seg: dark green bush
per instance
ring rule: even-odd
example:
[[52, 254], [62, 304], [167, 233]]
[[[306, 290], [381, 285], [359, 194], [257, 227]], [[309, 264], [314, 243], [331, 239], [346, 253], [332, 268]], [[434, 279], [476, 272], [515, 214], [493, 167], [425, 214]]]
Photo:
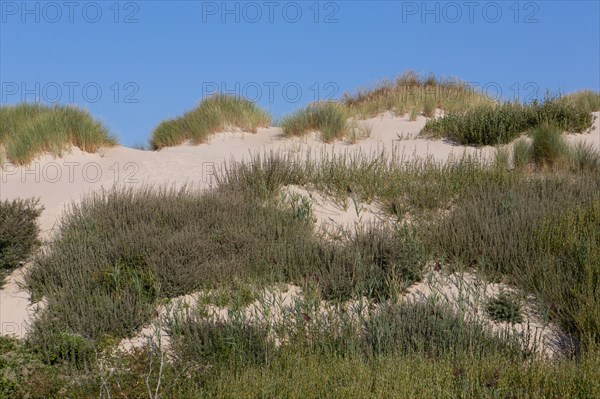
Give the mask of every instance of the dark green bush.
[[480, 146], [507, 143], [530, 130], [544, 123], [552, 124], [562, 131], [577, 132], [581, 133], [592, 127], [594, 118], [587, 110], [578, 108], [570, 102], [554, 98], [549, 98], [539, 104], [536, 100], [531, 104], [523, 104], [507, 102], [497, 106], [491, 105], [478, 106], [463, 112], [453, 113], [441, 118], [428, 120], [421, 134], [437, 137], [446, 137], [460, 144]]
[[486, 310], [489, 316], [495, 321], [508, 322], [512, 324], [521, 323], [523, 320], [521, 313], [521, 307], [517, 299], [506, 293], [502, 292], [496, 297], [489, 299], [486, 304]]
[[8, 271], [18, 267], [20, 263], [29, 257], [39, 244], [37, 219], [40, 215], [42, 210], [37, 200], [24, 200], [19, 199], [11, 201], [0, 201], [0, 273]]

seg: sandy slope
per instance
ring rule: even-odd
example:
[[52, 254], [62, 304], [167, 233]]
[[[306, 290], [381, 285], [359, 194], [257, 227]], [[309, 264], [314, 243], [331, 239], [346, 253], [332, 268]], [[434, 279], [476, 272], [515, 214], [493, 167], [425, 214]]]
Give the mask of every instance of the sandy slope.
[[[363, 122], [372, 128], [372, 135], [353, 144], [345, 142], [326, 144], [320, 141], [315, 134], [302, 138], [287, 139], [282, 137], [280, 128], [259, 129], [257, 134], [235, 132], [216, 134], [207, 145], [171, 147], [157, 152], [147, 152], [119, 146], [94, 154], [84, 153], [77, 149], [59, 159], [48, 156], [41, 157], [26, 167], [15, 167], [6, 163], [0, 173], [0, 200], [8, 199], [38, 197], [45, 209], [39, 220], [43, 238], [49, 238], [61, 214], [70, 203], [79, 201], [83, 195], [117, 184], [127, 186], [139, 186], [144, 184], [177, 185], [190, 184], [199, 188], [210, 187], [214, 168], [221, 168], [224, 162], [248, 160], [253, 154], [274, 151], [284, 154], [305, 154], [311, 152], [317, 157], [324, 151], [336, 153], [359, 151], [370, 153], [384, 149], [389, 151], [394, 147], [407, 158], [429, 156], [442, 162], [452, 156], [460, 157], [463, 153], [478, 154], [488, 159], [496, 152], [491, 146], [477, 149], [453, 145], [441, 140], [425, 140], [416, 136], [425, 123], [425, 117], [411, 123], [406, 117], [395, 117], [390, 112]], [[28, 293], [20, 289], [18, 283], [24, 270], [17, 270], [8, 277], [5, 286], [0, 292], [0, 333], [22, 337], [26, 332], [26, 325], [32, 310]], [[569, 136], [570, 141], [585, 141], [600, 149], [600, 131], [597, 120], [592, 134]]]

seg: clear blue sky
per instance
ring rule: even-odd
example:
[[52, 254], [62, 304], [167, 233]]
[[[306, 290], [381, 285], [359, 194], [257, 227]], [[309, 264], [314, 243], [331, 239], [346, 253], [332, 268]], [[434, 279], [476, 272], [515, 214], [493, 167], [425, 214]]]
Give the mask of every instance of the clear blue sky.
[[343, 93], [395, 76], [408, 69], [427, 74], [458, 77], [485, 88], [493, 95], [500, 94], [504, 99], [524, 98], [550, 90], [566, 92], [586, 88], [600, 90], [600, 7], [598, 1], [460, 1], [452, 2], [372, 1], [258, 1], [254, 2], [158, 1], [12, 1], [0, 0], [0, 100], [2, 105], [39, 100], [52, 103], [72, 103], [87, 108], [110, 127], [123, 144], [129, 145], [147, 140], [155, 126], [163, 119], [175, 116], [195, 106], [202, 97], [217, 89], [253, 98], [278, 118], [316, 99], [339, 98]]

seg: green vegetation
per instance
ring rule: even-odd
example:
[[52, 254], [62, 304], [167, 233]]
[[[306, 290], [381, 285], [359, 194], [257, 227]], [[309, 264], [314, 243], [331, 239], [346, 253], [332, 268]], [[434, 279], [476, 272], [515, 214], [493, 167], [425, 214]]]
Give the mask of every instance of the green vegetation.
[[501, 292], [497, 297], [489, 299], [486, 305], [486, 310], [489, 316], [495, 321], [508, 322], [512, 324], [521, 323], [523, 320], [521, 312], [521, 306], [517, 299], [505, 292]]
[[342, 103], [347, 109], [349, 114], [360, 118], [367, 118], [375, 116], [385, 111], [392, 111], [399, 115], [411, 112], [417, 115], [422, 112], [426, 117], [433, 117], [436, 108], [449, 112], [456, 112], [465, 110], [477, 105], [494, 103], [494, 101], [468, 84], [457, 79], [441, 79], [433, 75], [422, 76], [412, 71], [406, 71], [394, 81], [384, 81], [372, 88], [360, 89], [356, 94], [345, 94]]
[[562, 131], [576, 132], [581, 133], [591, 128], [594, 118], [586, 107], [578, 107], [574, 101], [568, 101], [561, 98], [548, 98], [539, 104], [536, 100], [530, 104], [507, 102], [500, 105], [492, 105], [486, 104], [474, 107], [461, 112], [455, 112], [441, 118], [428, 120], [421, 133], [426, 136], [439, 138], [444, 137], [464, 145], [493, 145], [507, 143], [532, 129], [544, 124], [552, 124]]
[[14, 106], [6, 106], [0, 107], [0, 150], [4, 150], [9, 161], [19, 165], [28, 164], [37, 156], [45, 152], [49, 152], [55, 155], [60, 155], [71, 146], [75, 146], [86, 152], [95, 152], [101, 147], [113, 146], [118, 142], [110, 135], [107, 128], [100, 122], [96, 120], [85, 110], [73, 107], [57, 106], [52, 107], [38, 104], [28, 104], [24, 103]]
[[561, 101], [569, 103], [576, 108], [584, 112], [588, 112], [589, 113], [593, 112], [600, 111], [600, 93], [596, 91], [588, 90], [583, 90], [585, 91], [580, 91], [561, 97]]
[[63, 220], [59, 236], [50, 243], [44, 256], [39, 257], [31, 270], [28, 282], [35, 297], [46, 296], [48, 305], [41, 318], [35, 323], [32, 338], [51, 357], [55, 356], [53, 341], [65, 331], [99, 341], [130, 336], [151, 319], [157, 299], [187, 294], [202, 289], [235, 288], [240, 282], [267, 285], [279, 282], [293, 282], [300, 285], [317, 280], [324, 299], [343, 300], [362, 294], [379, 300], [388, 297], [392, 285], [406, 286], [419, 279], [423, 261], [422, 250], [409, 229], [393, 231], [368, 230], [357, 235], [342, 247], [321, 243], [312, 230], [312, 225], [293, 210], [281, 209], [274, 204], [263, 206], [259, 198], [229, 185], [217, 191], [201, 195], [187, 191], [156, 191], [149, 189], [138, 191], [112, 191], [91, 197], [73, 209]]
[[0, 277], [4, 277], [5, 273], [12, 270], [18, 266], [30, 256], [40, 243], [38, 238], [39, 230], [37, 223], [37, 219], [43, 210], [38, 206], [38, 202], [33, 200], [15, 200], [11, 201], [5, 200], [0, 202]]
[[312, 131], [319, 131], [323, 140], [329, 142], [343, 138], [349, 131], [349, 126], [347, 121], [348, 115], [344, 107], [337, 103], [314, 103], [290, 116], [283, 119], [281, 125], [284, 136], [302, 136]]
[[268, 127], [272, 118], [264, 111], [248, 100], [238, 97], [217, 94], [205, 99], [194, 109], [179, 117], [162, 122], [153, 132], [151, 143], [154, 150], [165, 147], [180, 145], [188, 140], [196, 144], [205, 142], [210, 135], [231, 128], [239, 128], [245, 131], [256, 133], [258, 127]]
[[[358, 117], [390, 109], [431, 117], [437, 108], [451, 110], [447, 117], [428, 122], [442, 136], [451, 128], [468, 143], [507, 142], [527, 131], [530, 135], [499, 151], [495, 163], [469, 156], [438, 163], [431, 159], [406, 159], [398, 152], [303, 155], [264, 154], [222, 170], [212, 191], [159, 188], [112, 189], [91, 195], [65, 213], [55, 237], [35, 257], [26, 281], [34, 300], [47, 301], [25, 342], [0, 337], [0, 398], [233, 397], [448, 397], [596, 397], [600, 395], [600, 153], [589, 145], [569, 146], [560, 132], [588, 128], [597, 97], [590, 91], [532, 104], [496, 104], [461, 84], [407, 74], [393, 84], [345, 98], [345, 102], [313, 104], [281, 122], [286, 135], [300, 135], [319, 130], [325, 141], [358, 139]], [[151, 144], [155, 149], [189, 140], [200, 142], [214, 132], [234, 125], [250, 131], [270, 122], [268, 117], [247, 100], [219, 95], [203, 101], [198, 108], [158, 127]], [[510, 285], [507, 291], [488, 299], [481, 309], [492, 319], [508, 323], [501, 332], [440, 302], [434, 294], [421, 303], [400, 300], [407, 287], [429, 275], [429, 265], [438, 273], [465, 271]], [[361, 202], [380, 204], [391, 224], [363, 226], [329, 241], [313, 227], [314, 208], [308, 198], [281, 191], [288, 185], [304, 186], [353, 207], [360, 219]], [[38, 244], [35, 221], [40, 212], [35, 201], [0, 202], [0, 269], [10, 270], [29, 257]], [[116, 350], [122, 338], [132, 336], [157, 317], [157, 306], [168, 306], [170, 298], [201, 292], [198, 305], [168, 316], [163, 326], [171, 343], [168, 351], [155, 342], [126, 353]], [[511, 324], [528, 323], [530, 311], [561, 328], [570, 342], [564, 342], [567, 352], [546, 360], [527, 345], [531, 337], [510, 333]], [[275, 313], [278, 301], [263, 293], [288, 284], [298, 285], [303, 293]], [[227, 307], [226, 316], [214, 316], [214, 306]], [[418, 94], [434, 88], [439, 97]], [[462, 99], [452, 104], [452, 92]]]

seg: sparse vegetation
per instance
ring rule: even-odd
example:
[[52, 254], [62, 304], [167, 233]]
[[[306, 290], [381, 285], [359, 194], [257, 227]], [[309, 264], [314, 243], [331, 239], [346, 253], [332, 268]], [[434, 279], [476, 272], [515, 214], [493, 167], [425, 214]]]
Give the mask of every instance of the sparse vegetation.
[[152, 135], [151, 144], [154, 150], [165, 147], [180, 145], [188, 140], [195, 144], [203, 143], [212, 134], [232, 128], [239, 128], [245, 131], [255, 133], [259, 127], [268, 127], [271, 121], [271, 117], [251, 101], [239, 97], [217, 94], [203, 100], [195, 109], [187, 112], [182, 116], [161, 122]]
[[0, 151], [4, 150], [9, 161], [21, 165], [28, 164], [37, 156], [45, 152], [60, 156], [66, 150], [71, 146], [75, 146], [86, 152], [96, 152], [99, 148], [113, 146], [117, 143], [115, 138], [110, 135], [107, 128], [100, 122], [94, 119], [86, 110], [67, 106], [49, 106], [23, 103], [18, 105], [0, 107]]

